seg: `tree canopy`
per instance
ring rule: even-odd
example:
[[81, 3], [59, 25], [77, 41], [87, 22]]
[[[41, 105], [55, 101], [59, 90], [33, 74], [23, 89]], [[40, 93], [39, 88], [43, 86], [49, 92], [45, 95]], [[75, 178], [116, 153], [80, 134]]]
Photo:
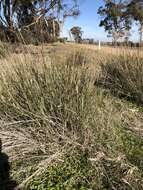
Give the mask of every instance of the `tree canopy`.
[[118, 39], [127, 35], [131, 27], [131, 21], [129, 16], [127, 13], [127, 6], [126, 1], [120, 0], [121, 1], [115, 0], [106, 0], [105, 3], [105, 5], [100, 7], [98, 10], [98, 13], [101, 17], [101, 21], [99, 26], [104, 27], [105, 31], [107, 31], [109, 36], [110, 36], [113, 38], [114, 42], [117, 42]]
[[139, 30], [140, 34], [140, 43], [142, 43], [143, 33], [143, 1], [141, 0], [130, 0], [132, 1], [128, 4], [127, 9], [128, 13], [132, 18], [133, 19], [138, 22], [139, 22], [140, 26]]
[[[55, 28], [58, 23], [60, 28], [60, 22], [64, 19], [70, 16], [78, 16], [79, 14], [79, 10], [77, 2], [77, 0], [71, 0], [69, 5], [69, 0], [1, 0], [0, 3], [0, 27], [4, 29], [10, 33], [19, 30], [19, 31], [25, 29], [34, 30], [35, 26], [38, 22], [38, 27], [46, 26], [47, 24], [47, 27], [49, 22], [50, 24], [53, 19], [52, 23], [54, 24], [48, 26], [52, 26], [54, 29], [49, 30], [53, 31], [54, 35], [58, 33], [56, 31], [55, 33]], [[45, 24], [43, 25], [39, 24], [39, 22], [41, 23], [45, 22]]]
[[82, 39], [82, 36], [83, 32], [81, 28], [82, 27], [75, 26], [73, 27], [72, 27], [70, 31], [73, 36], [73, 37], [75, 41], [75, 42], [80, 43]]

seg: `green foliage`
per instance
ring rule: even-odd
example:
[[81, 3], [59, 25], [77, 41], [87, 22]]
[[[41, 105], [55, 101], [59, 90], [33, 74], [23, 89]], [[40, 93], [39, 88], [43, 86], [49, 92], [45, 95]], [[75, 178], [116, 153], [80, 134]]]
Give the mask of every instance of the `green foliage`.
[[80, 43], [82, 39], [82, 33], [83, 33], [81, 29], [81, 27], [75, 26], [71, 28], [70, 31], [74, 38], [75, 42]]
[[72, 154], [67, 154], [62, 161], [53, 165], [48, 167], [46, 173], [38, 178], [32, 180], [31, 184], [29, 188], [29, 189], [36, 190], [44, 190], [42, 189], [49, 190], [67, 190], [65, 189], [72, 190], [86, 190], [90, 188], [94, 188], [96, 184], [96, 177], [98, 178], [95, 168], [94, 167], [93, 168], [91, 163], [88, 159], [88, 155], [85, 153], [76, 152]]
[[143, 140], [139, 138], [129, 131], [127, 131], [123, 130], [121, 133], [123, 145], [123, 148], [129, 161], [136, 166], [142, 170], [142, 176], [143, 174], [143, 159], [142, 161], [143, 155]]
[[120, 37], [124, 37], [125, 35], [125, 31], [129, 31], [131, 28], [131, 21], [129, 16], [126, 11], [127, 8], [126, 3], [127, 2], [121, 1], [117, 2], [112, 0], [110, 1], [106, 1], [104, 8], [103, 6], [98, 9], [98, 14], [100, 15], [102, 19], [100, 23], [100, 26], [105, 28], [105, 31], [108, 31], [108, 34], [113, 37], [114, 41], [117, 42], [117, 41]]
[[[80, 150], [74, 150], [74, 152], [66, 154], [62, 160], [58, 162], [47, 167], [46, 171], [43, 175], [33, 178], [31, 182], [27, 185], [26, 189], [37, 190], [68, 190], [86, 190], [90, 189], [97, 190], [111, 190], [109, 189], [128, 190], [137, 189], [141, 190], [142, 184], [141, 177], [137, 168], [133, 168], [125, 158], [110, 159], [103, 157], [98, 160], [95, 159], [93, 162], [89, 159], [90, 154], [86, 151], [84, 152]], [[128, 147], [124, 144], [126, 148]], [[138, 179], [138, 182], [135, 180]]]
[[143, 21], [143, 4], [142, 0], [131, 0], [131, 1], [128, 5], [128, 9], [127, 10], [130, 15], [135, 19], [133, 20], [139, 21], [141, 24]]
[[139, 30], [140, 32], [140, 43], [142, 43], [143, 31], [143, 1], [141, 0], [130, 0], [132, 1], [128, 4], [127, 9], [127, 14], [129, 14], [135, 21], [139, 22], [140, 26]]
[[[6, 35], [6, 39], [12, 42], [19, 41], [28, 43], [31, 42], [27, 39], [29, 35], [36, 40], [36, 36], [37, 38], [38, 36], [39, 42], [49, 42], [54, 41], [51, 39], [58, 37], [60, 32], [59, 19], [57, 15], [60, 15], [60, 20], [62, 20], [70, 16], [75, 16], [75, 17], [79, 15], [79, 11], [76, 0], [73, 0], [69, 3], [68, 1], [58, 0], [44, 0], [46, 1], [38, 0], [1, 0], [0, 3], [0, 9], [1, 13], [0, 22], [0, 27], [5, 34]], [[23, 37], [21, 37], [23, 32]], [[20, 37], [17, 36], [20, 34]], [[5, 40], [3, 39], [1, 38], [1, 40]]]

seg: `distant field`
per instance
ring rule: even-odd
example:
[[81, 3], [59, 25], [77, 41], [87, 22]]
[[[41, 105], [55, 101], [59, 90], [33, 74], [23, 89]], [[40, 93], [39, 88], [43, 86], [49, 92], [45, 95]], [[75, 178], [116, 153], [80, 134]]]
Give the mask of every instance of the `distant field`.
[[[124, 53], [128, 52], [132, 54], [133, 53], [138, 53], [142, 54], [143, 50], [143, 48], [136, 48], [132, 47], [134, 48], [128, 47], [113, 47], [109, 46], [101, 45], [101, 47], [100, 51], [105, 53], [118, 54]], [[69, 44], [73, 47], [82, 48], [91, 50], [95, 50], [95, 51], [99, 50], [99, 49], [98, 45], [82, 44], [71, 44], [73, 43]]]
[[103, 55], [110, 54], [114, 55], [127, 54], [127, 53], [131, 55], [136, 54], [142, 55], [143, 49], [141, 48], [120, 47], [102, 46], [101, 44], [101, 48], [100, 51], [97, 45], [82, 44], [68, 43], [55, 43], [53, 44], [46, 44], [39, 46], [29, 45], [25, 46], [19, 45], [11, 45], [9, 46], [10, 52], [17, 53], [22, 53], [27, 52], [34, 54], [40, 53], [49, 54], [55, 53], [67, 55], [72, 52], [82, 49], [82, 50], [90, 52], [90, 53], [95, 52], [100, 52], [101, 55], [103, 52]]

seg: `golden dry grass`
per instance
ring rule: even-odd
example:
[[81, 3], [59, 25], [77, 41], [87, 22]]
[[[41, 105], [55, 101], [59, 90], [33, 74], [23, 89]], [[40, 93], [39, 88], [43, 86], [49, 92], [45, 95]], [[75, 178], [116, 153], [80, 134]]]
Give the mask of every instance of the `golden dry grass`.
[[[57, 164], [61, 167], [60, 163], [64, 164], [64, 157], [67, 153], [72, 159], [72, 154], [79, 154], [90, 162], [90, 167], [86, 170], [87, 172], [82, 171], [84, 166], [79, 169], [80, 172], [78, 177], [84, 181], [86, 177], [89, 181], [88, 185], [85, 184], [86, 190], [92, 187], [96, 190], [94, 182], [95, 180], [98, 189], [106, 189], [106, 184], [112, 189], [134, 189], [141, 190], [143, 186], [142, 182], [142, 172], [143, 168], [141, 159], [142, 153], [142, 141], [140, 140], [142, 128], [142, 113], [136, 105], [129, 104], [126, 100], [122, 100], [117, 97], [112, 96], [109, 91], [95, 85], [94, 82], [102, 76], [102, 64], [108, 64], [108, 61], [114, 60], [116, 64], [116, 56], [119, 56], [115, 48], [105, 48], [99, 52], [96, 46], [68, 44], [52, 44], [50, 45], [21, 47], [20, 52], [10, 51], [4, 58], [0, 60], [0, 67], [1, 71], [0, 78], [0, 101], [1, 105], [0, 112], [1, 121], [0, 132], [0, 137], [3, 142], [3, 150], [9, 155], [13, 165], [13, 177], [19, 181], [20, 187], [29, 189], [38, 188], [42, 188], [41, 184], [49, 178], [43, 179], [44, 174], [49, 166]], [[125, 55], [132, 56], [139, 53], [136, 49], [131, 52], [124, 49]], [[70, 185], [63, 189], [68, 189], [72, 183], [76, 183], [75, 174], [69, 183]], [[69, 162], [70, 170], [77, 173], [76, 167], [71, 167]], [[94, 179], [90, 180], [87, 175], [92, 175]], [[130, 140], [135, 144], [130, 147]], [[64, 178], [66, 174], [61, 168]], [[135, 124], [137, 130], [132, 130]], [[77, 163], [81, 162], [77, 157]], [[72, 166], [74, 161], [72, 160]]]

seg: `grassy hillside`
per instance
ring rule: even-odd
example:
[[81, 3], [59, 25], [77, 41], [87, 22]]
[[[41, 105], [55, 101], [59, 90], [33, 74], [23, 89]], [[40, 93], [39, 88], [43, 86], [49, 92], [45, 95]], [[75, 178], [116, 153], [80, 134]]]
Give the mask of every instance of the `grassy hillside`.
[[55, 46], [36, 49], [24, 49], [18, 54], [9, 50], [9, 54], [5, 53], [5, 48], [1, 48], [0, 73], [0, 115], [1, 119], [0, 132], [0, 137], [3, 143], [3, 151], [9, 156], [11, 164], [11, 176], [19, 185], [20, 189], [31, 190], [138, 190], [143, 190], [143, 124], [143, 111], [142, 107], [143, 97], [143, 89], [142, 85], [143, 79], [143, 58], [136, 52], [133, 54], [116, 55], [90, 50], [80, 50], [77, 47], [73, 50], [71, 46], [63, 47]]

